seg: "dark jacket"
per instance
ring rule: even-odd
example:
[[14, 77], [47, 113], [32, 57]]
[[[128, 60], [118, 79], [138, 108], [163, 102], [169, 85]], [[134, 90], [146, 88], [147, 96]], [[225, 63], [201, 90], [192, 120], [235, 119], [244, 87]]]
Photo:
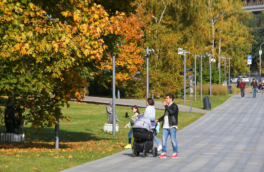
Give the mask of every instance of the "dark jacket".
[[258, 87], [259, 90], [262, 90], [262, 84], [259, 84]]
[[246, 84], [245, 82], [241, 82], [240, 84], [239, 82], [239, 88], [245, 88]]
[[253, 86], [253, 88], [258, 88], [258, 85], [256, 81], [254, 82], [253, 83], [252, 81], [251, 86]]
[[178, 124], [178, 112], [179, 110], [177, 105], [173, 102], [170, 106], [166, 105], [165, 107], [165, 111], [163, 116], [157, 120], [160, 122], [163, 121], [161, 127], [163, 127], [164, 119], [166, 111], [168, 111], [169, 115], [168, 116], [169, 122], [169, 126], [179, 125]]

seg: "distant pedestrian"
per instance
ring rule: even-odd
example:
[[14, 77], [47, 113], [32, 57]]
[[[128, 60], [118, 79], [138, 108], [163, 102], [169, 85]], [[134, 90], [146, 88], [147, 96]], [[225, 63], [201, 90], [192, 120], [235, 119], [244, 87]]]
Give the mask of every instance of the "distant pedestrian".
[[166, 95], [166, 101], [162, 102], [165, 107], [165, 112], [163, 116], [157, 120], [156, 119], [155, 123], [163, 121], [162, 126], [163, 129], [162, 134], [162, 154], [158, 157], [162, 158], [166, 158], [167, 148], [167, 139], [170, 134], [172, 144], [173, 152], [173, 156], [172, 154], [171, 158], [178, 158], [178, 146], [176, 137], [176, 133], [178, 128], [178, 112], [179, 110], [177, 105], [173, 102], [174, 98], [174, 94], [170, 93]]
[[262, 81], [261, 88], [262, 91], [260, 92], [263, 94], [264, 87], [264, 83]]
[[259, 81], [258, 88], [258, 92], [262, 93], [262, 85], [261, 81]]
[[239, 85], [241, 81], [240, 77], [238, 77], [237, 82], [237, 88], [239, 88]]
[[254, 78], [251, 84], [253, 94], [253, 98], [256, 98], [256, 94], [258, 86], [256, 81]]
[[241, 97], [244, 98], [245, 94], [245, 88], [246, 84], [242, 78], [240, 84], [239, 82], [239, 87], [241, 91]]

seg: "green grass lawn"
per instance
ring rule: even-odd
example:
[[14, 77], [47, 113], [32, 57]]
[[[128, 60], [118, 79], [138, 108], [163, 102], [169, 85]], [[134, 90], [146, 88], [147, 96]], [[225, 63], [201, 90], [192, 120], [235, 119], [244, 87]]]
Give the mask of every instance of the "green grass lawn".
[[[213, 109], [222, 104], [231, 97], [234, 95], [228, 95], [216, 96], [203, 95], [202, 100], [200, 100], [200, 95], [197, 95], [196, 100], [196, 102], [194, 102], [194, 97], [189, 97], [189, 95], [187, 96], [188, 100], [186, 100], [186, 106], [190, 106], [190, 100], [192, 100], [192, 107], [203, 109], [204, 108], [203, 105], [203, 98], [206, 96], [208, 96], [210, 98], [211, 102], [211, 109]], [[173, 102], [183, 105], [184, 105], [184, 103], [183, 99], [177, 99]]]
[[[230, 95], [213, 96], [205, 95], [204, 96], [203, 94], [202, 99], [206, 96], [208, 96], [210, 98], [211, 102], [211, 109], [213, 109], [218, 106], [222, 104], [231, 97], [234, 95], [232, 94]], [[186, 106], [190, 106], [190, 100], [192, 100], [192, 107], [197, 108], [203, 109], [203, 100], [200, 100], [200, 95], [197, 95], [196, 100], [196, 102], [194, 102], [194, 97], [195, 96], [191, 97], [188, 95], [187, 94]], [[178, 98], [173, 101], [177, 104], [184, 105], [184, 100], [182, 98]], [[166, 100], [161, 98], [159, 99], [154, 99], [155, 101], [162, 102]], [[144, 99], [132, 99], [135, 100], [146, 100]]]
[[[21, 171], [57, 171], [65, 169], [91, 161], [110, 155], [123, 150], [128, 141], [127, 133], [131, 130], [123, 128], [130, 120], [129, 118], [125, 118], [125, 114], [127, 111], [130, 116], [132, 115], [131, 107], [116, 107], [118, 118], [122, 121], [118, 122], [120, 129], [114, 137], [111, 133], [103, 133], [103, 125], [107, 122], [106, 105], [82, 104], [84, 103], [70, 102], [71, 106], [69, 109], [65, 108], [63, 110], [63, 114], [72, 117], [72, 122], [64, 121], [60, 121], [60, 149], [56, 150], [54, 149], [55, 127], [43, 129], [37, 137], [35, 134], [27, 135], [25, 143], [0, 143], [0, 171], [10, 172]], [[205, 114], [196, 113], [180, 112], [179, 115], [179, 130], [190, 124]], [[156, 118], [162, 116], [164, 112], [163, 110], [156, 110]], [[141, 108], [139, 112], [143, 113], [145, 109]], [[30, 130], [28, 125], [24, 130]], [[3, 126], [0, 131], [6, 131]], [[161, 139], [161, 132], [157, 136]]]

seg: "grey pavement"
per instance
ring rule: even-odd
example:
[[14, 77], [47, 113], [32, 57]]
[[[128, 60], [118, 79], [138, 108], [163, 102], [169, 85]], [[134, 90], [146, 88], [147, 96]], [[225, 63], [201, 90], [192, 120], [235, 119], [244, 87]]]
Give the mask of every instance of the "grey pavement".
[[[146, 101], [141, 100], [137, 100], [121, 99], [116, 99], [116, 105], [127, 106], [132, 106], [137, 105], [139, 107], [146, 107]], [[83, 102], [94, 103], [109, 104], [110, 101], [112, 101], [112, 98], [105, 98], [99, 97], [85, 96], [84, 99], [80, 100]], [[190, 112], [190, 107], [182, 105], [178, 105], [180, 111]], [[161, 103], [163, 102], [155, 101], [155, 108], [158, 109], [165, 109], [163, 104]], [[192, 106], [192, 112], [203, 113], [207, 113], [208, 111], [202, 109], [194, 108]]]
[[[252, 94], [247, 94], [245, 98], [241, 99], [239, 95], [235, 95], [224, 103], [208, 113], [190, 125], [177, 132], [177, 138], [179, 149], [179, 159], [174, 159], [167, 157], [166, 159], [154, 158], [150, 153], [144, 159], [141, 153], [139, 157], [132, 157], [132, 149], [126, 150], [110, 156], [81, 165], [62, 171], [64, 172], [87, 172], [85, 171], [98, 172], [111, 171], [120, 172], [127, 171], [125, 172], [145, 171], [158, 172], [162, 171], [171, 172], [190, 172], [194, 171], [205, 172], [264, 172], [264, 124], [264, 107], [263, 105], [264, 95], [257, 95], [257, 98], [252, 98]], [[172, 155], [170, 139], [168, 142], [168, 151], [167, 156]]]

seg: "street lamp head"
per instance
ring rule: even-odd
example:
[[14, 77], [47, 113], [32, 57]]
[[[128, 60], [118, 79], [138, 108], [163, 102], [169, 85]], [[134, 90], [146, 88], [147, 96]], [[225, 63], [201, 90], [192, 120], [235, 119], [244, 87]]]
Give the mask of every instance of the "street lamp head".
[[216, 61], [216, 59], [212, 58], [211, 57], [211, 62], [215, 63]]
[[151, 55], [149, 53], [150, 51], [155, 52], [153, 48], [151, 49], [150, 50], [148, 46], [147, 49], [147, 55], [146, 53], [145, 57], [149, 57]]
[[183, 48], [178, 48], [178, 53], [179, 55], [183, 55], [184, 53], [184, 52]]

